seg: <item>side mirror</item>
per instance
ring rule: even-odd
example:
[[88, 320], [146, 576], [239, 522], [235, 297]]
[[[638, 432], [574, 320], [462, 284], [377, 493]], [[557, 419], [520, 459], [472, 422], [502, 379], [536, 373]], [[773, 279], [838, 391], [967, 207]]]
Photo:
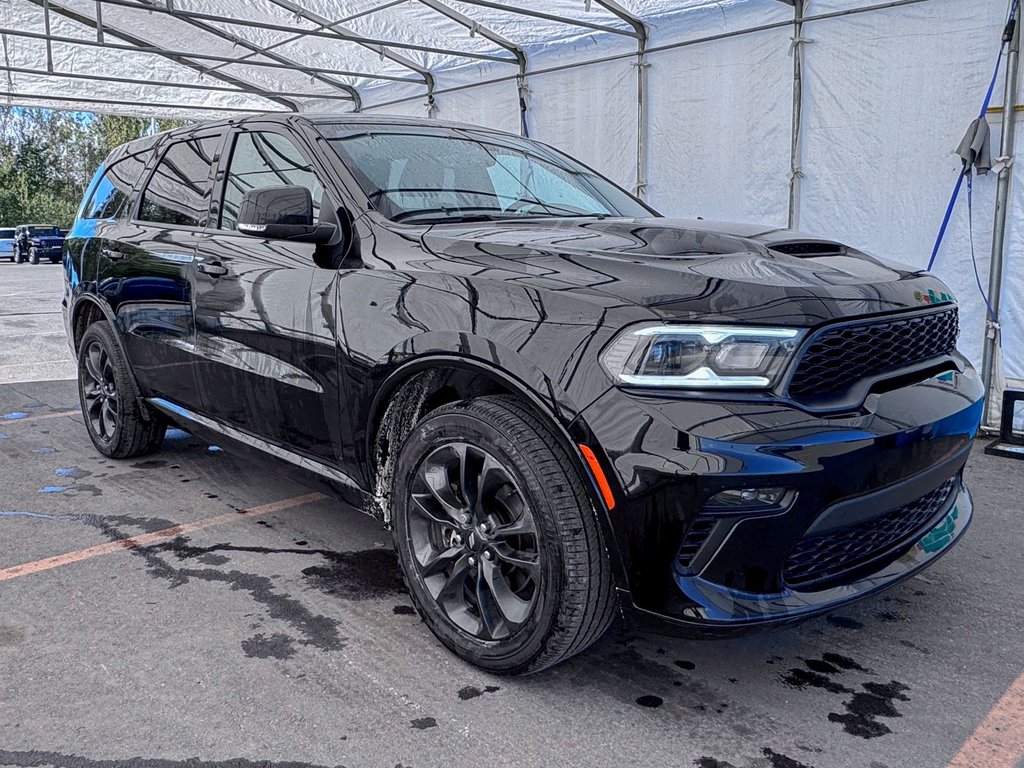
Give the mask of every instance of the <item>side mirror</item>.
[[240, 233], [257, 237], [321, 244], [329, 242], [335, 236], [336, 228], [333, 224], [316, 224], [313, 220], [313, 208], [310, 190], [302, 186], [284, 185], [252, 189], [243, 194], [236, 226]]

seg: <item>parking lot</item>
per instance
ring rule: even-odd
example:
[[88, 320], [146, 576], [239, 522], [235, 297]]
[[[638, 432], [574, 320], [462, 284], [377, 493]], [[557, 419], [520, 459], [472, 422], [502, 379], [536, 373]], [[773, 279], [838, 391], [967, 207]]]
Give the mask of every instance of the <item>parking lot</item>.
[[60, 266], [0, 263], [0, 766], [187, 768], [271, 766], [697, 766], [701, 768], [860, 768], [1020, 766], [1024, 750], [1024, 594], [1022, 583], [1024, 464], [983, 455], [980, 441], [967, 470], [978, 508], [974, 525], [961, 545], [932, 569], [888, 593], [824, 619], [726, 641], [694, 642], [613, 630], [591, 651], [547, 673], [520, 679], [489, 677], [449, 655], [419, 622], [401, 585], [387, 532], [369, 518], [331, 499], [317, 479], [285, 476], [173, 429], [160, 452], [142, 460], [108, 461], [93, 450], [82, 424], [59, 314]]

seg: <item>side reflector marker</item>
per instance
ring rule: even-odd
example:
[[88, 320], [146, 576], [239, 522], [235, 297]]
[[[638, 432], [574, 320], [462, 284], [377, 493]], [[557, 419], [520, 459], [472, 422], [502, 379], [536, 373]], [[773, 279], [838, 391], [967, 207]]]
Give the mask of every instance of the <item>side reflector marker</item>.
[[591, 448], [584, 444], [579, 444], [579, 448], [588, 466], [600, 492], [607, 509], [610, 510], [615, 507], [616, 502], [609, 483], [595, 454]]

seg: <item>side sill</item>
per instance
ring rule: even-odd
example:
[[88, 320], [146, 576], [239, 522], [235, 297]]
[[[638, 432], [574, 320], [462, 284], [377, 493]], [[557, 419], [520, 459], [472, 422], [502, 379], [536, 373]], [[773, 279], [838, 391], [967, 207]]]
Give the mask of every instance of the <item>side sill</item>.
[[220, 434], [241, 443], [362, 493], [364, 491], [353, 478], [337, 469], [272, 443], [242, 430], [229, 426], [211, 418], [196, 413], [162, 398], [147, 398], [147, 403], [173, 418], [183, 419]]

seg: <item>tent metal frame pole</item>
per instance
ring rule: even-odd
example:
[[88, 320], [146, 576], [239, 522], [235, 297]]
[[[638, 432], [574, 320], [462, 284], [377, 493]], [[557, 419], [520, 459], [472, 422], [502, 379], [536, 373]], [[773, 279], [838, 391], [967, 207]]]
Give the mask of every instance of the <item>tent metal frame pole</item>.
[[634, 194], [641, 200], [646, 200], [650, 154], [648, 148], [650, 125], [650, 119], [647, 70], [651, 69], [647, 57], [647, 42], [650, 38], [649, 31], [641, 18], [635, 15], [613, 0], [593, 0], [600, 6], [625, 22], [632, 28], [637, 41], [637, 59], [634, 65], [637, 69], [637, 153], [636, 184], [633, 188]]
[[[210, 84], [182, 82], [81, 73], [64, 72], [56, 69], [51, 72], [44, 69], [0, 65], [0, 71], [35, 76], [50, 76], [60, 79], [76, 80], [94, 82], [106, 82], [200, 91], [247, 96], [253, 94], [228, 85], [219, 86]], [[350, 101], [348, 94], [328, 94], [282, 91], [275, 91], [274, 94], [280, 97]]]
[[649, 30], [644, 22], [613, 0], [593, 0], [598, 4], [632, 27], [637, 43], [637, 49], [635, 66], [637, 70], [637, 148], [634, 192], [639, 199], [646, 199], [649, 176], [649, 103], [648, 70], [651, 65], [647, 60], [646, 50], [649, 39]]
[[42, 4], [44, 19], [44, 30], [46, 37], [46, 57], [47, 71], [53, 73], [53, 56], [51, 34], [51, 24], [49, 0], [42, 0]]
[[[630, 37], [638, 37], [638, 32], [633, 28], [627, 30], [549, 13], [522, 8], [511, 7], [507, 5], [489, 0], [459, 0], [465, 5], [471, 5], [544, 20], [592, 30]], [[599, 2], [597, 3], [611, 10], [605, 3]]]
[[[269, 110], [231, 107], [149, 102], [138, 100], [104, 99], [76, 96], [60, 96], [36, 94], [29, 94], [12, 91], [0, 91], [0, 98], [8, 99], [13, 103], [17, 103], [22, 100], [47, 102], [51, 104], [58, 102], [77, 103], [108, 106], [141, 107], [157, 110], [190, 111], [206, 111], [218, 113], [232, 113], [255, 114]], [[281, 114], [289, 114], [291, 110], [276, 110]], [[172, 114], [165, 111], [164, 114]]]
[[420, 3], [469, 30], [471, 36], [477, 34], [511, 53], [515, 57], [519, 67], [519, 75], [516, 81], [520, 116], [519, 124], [521, 135], [527, 135], [527, 102], [528, 90], [526, 82], [528, 59], [525, 50], [519, 45], [511, 41], [472, 18], [449, 6], [440, 0], [419, 0]]
[[1009, 45], [1006, 63], [1000, 156], [1007, 159], [1005, 166], [1001, 169], [997, 180], [988, 294], [994, 317], [986, 317], [986, 329], [983, 347], [982, 376], [987, 400], [984, 422], [987, 427], [996, 427], [999, 407], [998, 399], [993, 397], [992, 388], [995, 382], [997, 349], [1000, 342], [1000, 332], [999, 323], [1006, 248], [1006, 229], [1014, 162], [1018, 88], [1020, 73], [1021, 20], [1019, 10], [1014, 31]]
[[384, 45], [361, 38], [350, 30], [335, 24], [331, 24], [330, 20], [292, 0], [270, 0], [271, 3], [294, 14], [298, 17], [314, 23], [323, 25], [331, 38], [355, 43], [378, 54], [381, 58], [385, 58], [418, 74], [426, 88], [428, 104], [433, 105], [435, 81], [429, 70], [406, 57], [390, 50]]
[[[246, 38], [225, 31], [204, 21], [185, 16], [168, 6], [167, 12], [176, 18], [180, 18], [186, 23], [214, 36], [245, 48], [253, 52], [259, 52], [259, 46]], [[361, 95], [355, 87], [329, 76], [314, 73], [309, 76], [315, 80], [352, 96], [353, 108], [355, 112], [359, 112], [361, 108]], [[280, 63], [292, 66], [296, 69], [302, 66], [300, 62], [274, 52], [260, 52], [261, 55]], [[160, 0], [139, 0], [137, 7], [144, 9], [151, 8], [155, 10], [161, 8], [156, 4]]]
[[[273, 69], [280, 69], [308, 74], [316, 73], [370, 78], [415, 84], [423, 84], [420, 79], [381, 75], [326, 68], [301, 66], [295, 67], [275, 62], [241, 60], [235, 57], [169, 49], [148, 42], [104, 23], [106, 33], [125, 40], [139, 40], [138, 44], [116, 44], [107, 40], [102, 44], [94, 40], [57, 36], [51, 36], [52, 41], [61, 44], [105, 48], [135, 53], [146, 53], [162, 56], [195, 70], [201, 74], [226, 80], [228, 76], [197, 62], [210, 61]], [[28, 39], [45, 40], [45, 34], [0, 27], [0, 34]], [[90, 27], [95, 26], [92, 19], [52, 6], [53, 11]], [[177, 59], [189, 59], [190, 63], [182, 62]], [[38, 4], [42, 0], [28, 0]], [[245, 83], [241, 78], [231, 78]]]
[[802, 130], [804, 47], [807, 41], [803, 37], [805, 6], [806, 0], [791, 0], [794, 10], [793, 33], [791, 52], [793, 59], [793, 94], [791, 136], [791, 153], [788, 210], [788, 228], [794, 230], [799, 228], [803, 172], [802, 167]]
[[[0, 34], [16, 37], [39, 39], [47, 38], [51, 41], [76, 45], [136, 51], [147, 48], [150, 53], [164, 57], [180, 65], [203, 74], [204, 67], [187, 54], [167, 51], [127, 32], [123, 31], [104, 22], [103, 27], [105, 32], [124, 40], [126, 44], [111, 44], [108, 40], [102, 43], [86, 39], [68, 38], [19, 30], [0, 29]], [[240, 78], [222, 73], [211, 76], [238, 88], [241, 92], [248, 93], [281, 105], [292, 111], [299, 110], [295, 103], [263, 89]], [[57, 5], [51, 0], [46, 0], [51, 11], [82, 25], [87, 27], [96, 28], [98, 24], [95, 20], [71, 10]], [[40, 7], [45, 0], [29, 0]]]
[[[294, 34], [298, 32], [295, 27], [277, 23], [177, 9], [169, 9], [160, 5], [151, 5], [148, 0], [99, 0], [104, 4], [142, 11], [153, 12], [173, 16], [182, 20], [220, 23], [237, 26]], [[515, 63], [512, 58], [409, 43], [400, 41], [371, 38], [347, 31], [335, 30], [310, 30], [308, 36], [332, 39], [342, 39], [350, 42], [378, 46], [383, 46], [467, 58], [471, 58], [509, 63]], [[273, 4], [288, 9], [285, 3], [270, 0]], [[306, 15], [297, 11], [295, 15]], [[299, 9], [308, 13], [313, 12]]]
[[[391, 0], [383, 5], [359, 12], [324, 25], [319, 25], [313, 29], [304, 31], [271, 44], [259, 47], [261, 53], [279, 48], [309, 37], [312, 33], [331, 29], [351, 21], [403, 3], [408, 0]], [[237, 58], [239, 64], [259, 55], [254, 52]], [[225, 63], [210, 68], [211, 73], [230, 64]], [[379, 75], [372, 76], [382, 79], [390, 79]]]

